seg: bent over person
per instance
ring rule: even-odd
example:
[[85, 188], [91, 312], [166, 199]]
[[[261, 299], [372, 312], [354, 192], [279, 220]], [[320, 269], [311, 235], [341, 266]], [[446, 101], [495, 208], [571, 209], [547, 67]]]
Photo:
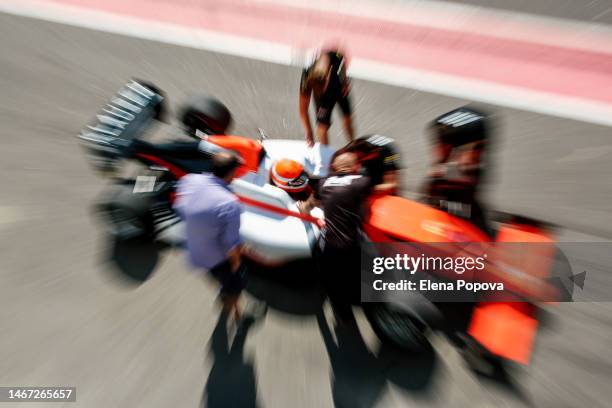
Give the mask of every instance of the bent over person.
[[342, 111], [344, 129], [349, 142], [354, 139], [351, 107], [349, 98], [350, 84], [347, 74], [346, 59], [343, 53], [338, 50], [327, 50], [320, 53], [312, 64], [307, 68], [303, 70], [300, 83], [299, 110], [301, 122], [304, 129], [306, 141], [310, 147], [314, 144], [313, 131], [308, 111], [311, 97], [314, 97], [316, 122], [316, 131], [318, 142], [325, 145], [329, 144], [328, 131], [331, 124], [331, 116], [334, 108], [337, 103]]
[[188, 254], [190, 262], [193, 266], [210, 270], [210, 274], [220, 283], [220, 295], [225, 313], [232, 314], [237, 321], [241, 319], [241, 311], [238, 303], [240, 295], [246, 284], [246, 271], [241, 259], [242, 242], [239, 234], [240, 224], [241, 206], [236, 195], [228, 188], [241, 162], [239, 157], [231, 153], [222, 152], [215, 155], [212, 160], [212, 174], [188, 174], [181, 179], [178, 187], [175, 208], [185, 222]]

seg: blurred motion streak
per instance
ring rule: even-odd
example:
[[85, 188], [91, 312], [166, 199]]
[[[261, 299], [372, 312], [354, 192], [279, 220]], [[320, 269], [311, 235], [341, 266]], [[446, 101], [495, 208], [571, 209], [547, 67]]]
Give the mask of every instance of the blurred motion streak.
[[[0, 383], [7, 385], [76, 385], [82, 407], [196, 406], [337, 407], [412, 406], [609, 406], [611, 395], [612, 252], [610, 241], [576, 233], [578, 229], [612, 237], [609, 128], [542, 116], [538, 112], [612, 127], [612, 27], [430, 1], [376, 0], [0, 0], [0, 41], [7, 51], [0, 56], [0, 115], [3, 121], [4, 194], [0, 201], [0, 351]], [[271, 307], [264, 325], [235, 327], [215, 315], [215, 288], [186, 271], [180, 252], [184, 237], [173, 207], [175, 182], [184, 174], [206, 172], [210, 164], [202, 157], [216, 148], [245, 149], [246, 169], [268, 177], [271, 154], [293, 145], [303, 154], [295, 102], [299, 69], [313, 49], [332, 43], [345, 45], [350, 58], [355, 87], [357, 126], [394, 137], [407, 164], [402, 181], [411, 188], [423, 181], [423, 169], [431, 158], [423, 133], [426, 120], [469, 99], [529, 111], [495, 108], [501, 118], [499, 151], [495, 150], [494, 191], [485, 198], [488, 210], [505, 210], [504, 218], [492, 219], [494, 234], [412, 197], [385, 196], [369, 203], [372, 231], [399, 242], [526, 242], [530, 233], [541, 246], [490, 252], [499, 267], [481, 280], [501, 279], [531, 289], [524, 278], [532, 270], [535, 283], [560, 282], [572, 299], [554, 305], [522, 292], [519, 302], [444, 302], [445, 327], [432, 315], [428, 326], [382, 300], [355, 307], [356, 324], [329, 323], [311, 246], [318, 218], [296, 212], [293, 201], [283, 207], [248, 197], [250, 184], [243, 183], [245, 212], [268, 223], [252, 224], [261, 260], [246, 291]], [[238, 136], [213, 136], [185, 140], [173, 121], [161, 122], [157, 106], [201, 90], [221, 98], [233, 110]], [[89, 173], [73, 139], [78, 128], [130, 74], [159, 83], [170, 95], [131, 80], [127, 87], [142, 97], [124, 92], [112, 99], [80, 136], [95, 169], [109, 178], [103, 184]], [[380, 335], [381, 327], [399, 337], [417, 332], [420, 349], [403, 348]], [[129, 99], [141, 100], [130, 124], [116, 119], [118, 103], [128, 107]], [[287, 218], [304, 236], [267, 227]], [[131, 290], [118, 290], [99, 277], [100, 268]], [[260, 125], [274, 136], [260, 145], [253, 137]], [[554, 231], [530, 217], [562, 224]], [[100, 220], [93, 225], [91, 205], [96, 199]], [[44, 22], [48, 21], [95, 30], [88, 31]], [[93, 261], [103, 256], [107, 262], [98, 268]]]
[[514, 16], [506, 21], [502, 15], [479, 14], [470, 9], [457, 9], [453, 18], [431, 6], [421, 6], [411, 3], [391, 8], [394, 14], [376, 12], [376, 3], [359, 3], [355, 9], [342, 2], [345, 7], [335, 8], [326, 3], [248, 1], [244, 0], [168, 1], [135, 0], [130, 2], [89, 0], [59, 0], [37, 1], [3, 1], [0, 10], [116, 32], [287, 64], [303, 59], [304, 50], [330, 42], [346, 43], [353, 58], [351, 76], [488, 102], [602, 124], [612, 124], [612, 48], [607, 40], [612, 32], [609, 28], [554, 20], [521, 18]]

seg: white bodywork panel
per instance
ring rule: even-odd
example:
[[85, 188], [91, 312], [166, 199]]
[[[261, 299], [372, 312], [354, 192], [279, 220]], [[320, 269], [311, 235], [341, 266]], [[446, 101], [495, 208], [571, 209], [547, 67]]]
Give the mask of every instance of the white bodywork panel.
[[[248, 205], [244, 205], [245, 209], [242, 215], [240, 232], [244, 241], [250, 245], [255, 252], [258, 258], [270, 263], [283, 263], [292, 260], [310, 258], [312, 254], [312, 248], [319, 235], [319, 229], [311, 223], [295, 217], [286, 216]], [[298, 208], [294, 200], [283, 190], [269, 183], [269, 176], [271, 167], [276, 160], [287, 158], [300, 162], [312, 177], [323, 177], [327, 175], [330, 161], [335, 150], [327, 146], [318, 144], [309, 149], [304, 141], [292, 140], [266, 140], [262, 142], [267, 154], [257, 173], [249, 173], [241, 178], [234, 181], [232, 187], [236, 193], [269, 204], [297, 212]], [[321, 210], [317, 208], [312, 211], [311, 215], [321, 218], [323, 214]]]
[[[259, 261], [271, 264], [280, 264], [299, 259], [306, 259], [312, 257], [312, 248], [319, 235], [319, 229], [313, 224], [295, 217], [280, 214], [244, 203], [244, 211], [241, 217], [240, 233], [244, 242], [249, 245]], [[287, 158], [300, 162], [311, 176], [322, 177], [327, 176], [330, 160], [335, 150], [327, 146], [318, 144], [310, 148], [303, 141], [293, 140], [264, 140], [263, 145], [267, 154], [262, 161], [257, 173], [250, 172], [232, 182], [231, 186], [236, 194], [298, 213], [297, 204], [285, 191], [269, 183], [269, 175], [272, 164], [278, 159]], [[161, 233], [160, 239], [178, 244], [184, 240], [184, 226], [180, 223]], [[310, 214], [321, 219], [324, 213], [316, 207]]]
[[273, 161], [284, 158], [295, 160], [303, 164], [306, 171], [313, 177], [323, 177], [327, 175], [331, 159], [335, 150], [327, 145], [322, 145], [318, 143], [309, 148], [305, 141], [291, 140], [280, 140], [264, 140], [263, 145], [267, 153], [268, 158]]

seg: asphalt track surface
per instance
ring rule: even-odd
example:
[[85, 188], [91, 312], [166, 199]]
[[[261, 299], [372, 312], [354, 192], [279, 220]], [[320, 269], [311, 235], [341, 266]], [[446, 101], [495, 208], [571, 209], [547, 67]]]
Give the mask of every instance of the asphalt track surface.
[[[213, 286], [196, 274], [189, 273], [181, 252], [164, 252], [158, 259], [142, 248], [111, 247], [89, 214], [89, 206], [105, 183], [92, 174], [74, 138], [81, 127], [129, 76], [152, 79], [177, 102], [193, 91], [205, 90], [223, 99], [235, 114], [237, 134], [255, 134], [258, 126], [274, 137], [300, 138], [296, 110], [298, 69], [4, 15], [0, 15], [0, 118], [2, 125], [0, 220], [0, 362], [0, 385], [76, 385], [78, 403], [65, 406], [110, 407], [227, 406], [231, 400], [242, 406], [286, 407], [381, 406], [487, 407], [492, 406], [609, 407], [612, 354], [609, 347], [612, 322], [610, 303], [574, 303], [551, 308], [531, 367], [488, 378], [474, 374], [444, 338], [433, 336], [434, 351], [416, 357], [398, 353], [378, 344], [366, 324], [361, 324], [363, 337], [324, 325], [321, 294], [307, 277], [294, 271], [298, 280], [254, 277], [249, 292], [271, 304], [266, 318], [228, 349], [218, 328]], [[609, 128], [501, 108], [491, 206], [547, 219], [571, 229], [610, 238]], [[425, 170], [428, 156], [423, 130], [428, 119], [466, 101], [360, 81], [354, 83], [354, 102], [359, 133], [379, 132], [399, 139], [406, 168], [403, 173], [406, 193], [415, 190]], [[147, 271], [158, 261], [157, 270], [142, 286], [118, 280], [117, 269]], [[335, 125], [331, 138], [336, 145], [342, 140]], [[595, 239], [567, 231], [569, 238]]]

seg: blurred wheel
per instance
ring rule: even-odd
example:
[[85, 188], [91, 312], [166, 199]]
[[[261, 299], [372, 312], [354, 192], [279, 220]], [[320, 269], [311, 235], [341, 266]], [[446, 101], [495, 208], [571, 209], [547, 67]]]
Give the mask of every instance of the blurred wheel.
[[104, 216], [108, 221], [108, 228], [110, 233], [119, 240], [125, 240], [146, 237], [146, 228], [144, 222], [128, 209], [119, 207], [106, 209]]
[[232, 117], [228, 108], [221, 102], [215, 98], [207, 95], [196, 95], [188, 100], [181, 108], [179, 114], [179, 119], [187, 129], [189, 133], [195, 134], [196, 130], [208, 134], [223, 134], [227, 132], [232, 122]]
[[96, 206], [96, 211], [102, 220], [107, 231], [118, 240], [130, 240], [134, 239], [145, 240], [150, 240], [153, 236], [153, 223], [151, 214], [149, 210], [150, 204], [150, 198], [144, 195], [134, 195], [132, 183], [124, 185], [114, 185], [112, 188]]
[[427, 329], [427, 325], [410, 314], [383, 303], [371, 303], [364, 307], [364, 312], [374, 331], [381, 341], [385, 342], [402, 349], [413, 351], [421, 351], [429, 347], [429, 343], [424, 333]]

